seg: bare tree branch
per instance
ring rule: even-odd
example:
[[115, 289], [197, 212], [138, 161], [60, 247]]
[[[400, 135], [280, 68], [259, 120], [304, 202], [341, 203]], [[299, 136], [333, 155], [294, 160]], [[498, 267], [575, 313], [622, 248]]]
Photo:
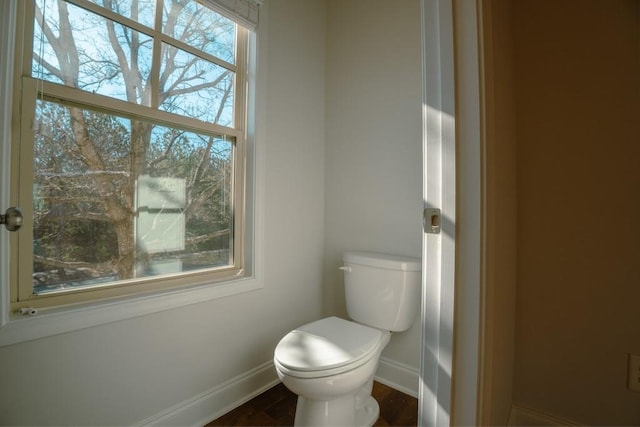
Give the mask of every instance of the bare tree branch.
[[58, 259], [34, 255], [34, 262], [49, 266], [51, 267], [60, 268], [76, 269], [85, 268], [94, 270], [107, 271], [113, 270], [113, 265], [111, 262], [107, 263], [93, 263], [73, 261], [65, 261]]
[[210, 136], [207, 143], [206, 147], [195, 171], [189, 184], [189, 187], [193, 187], [196, 183], [200, 182], [201, 179], [205, 172], [208, 168], [209, 164], [211, 149], [215, 138]]
[[211, 233], [194, 237], [187, 238], [185, 242], [186, 245], [194, 245], [218, 237], [229, 234], [231, 229], [225, 229], [221, 230]]
[[149, 169], [154, 170], [157, 165], [168, 158], [175, 143], [185, 132], [179, 132], [172, 135], [171, 139], [167, 147], [164, 151], [163, 154], [154, 159], [153, 161], [149, 162], [148, 167]]
[[55, 76], [60, 78], [62, 74], [60, 69], [56, 67], [52, 64], [48, 62], [43, 58], [36, 52], [34, 52], [34, 58], [37, 63], [41, 65], [51, 74]]
[[225, 90], [225, 92], [221, 101], [215, 118], [213, 122], [218, 123], [222, 114], [223, 110], [224, 112], [224, 107], [230, 95], [232, 87], [230, 84]]
[[[175, 96], [187, 94], [199, 91], [199, 90], [214, 87], [228, 76], [232, 71], [225, 71], [217, 78], [214, 81], [196, 85], [191, 86], [187, 88], [179, 89], [170, 89], [167, 91], [165, 93], [164, 99]], [[179, 83], [183, 83], [188, 80], [192, 80], [198, 76], [190, 78], [177, 82]], [[174, 88], [178, 84], [175, 84], [171, 86]], [[221, 104], [220, 110], [221, 109], [224, 104]], [[219, 109], [218, 116], [219, 116], [220, 111]]]
[[80, 212], [73, 214], [50, 215], [40, 221], [44, 224], [62, 221], [64, 222], [68, 221], [85, 220], [107, 223], [111, 222], [111, 218], [105, 214], [103, 214], [92, 212]]

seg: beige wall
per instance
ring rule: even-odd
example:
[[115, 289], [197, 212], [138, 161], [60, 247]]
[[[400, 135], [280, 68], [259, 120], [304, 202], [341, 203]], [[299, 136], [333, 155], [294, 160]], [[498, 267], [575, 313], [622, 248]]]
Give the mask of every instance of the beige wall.
[[[326, 114], [325, 203], [324, 300], [326, 313], [345, 316], [343, 279], [340, 270], [342, 253], [347, 250], [366, 250], [421, 257], [422, 172], [421, 107], [421, 26], [419, 0], [328, 0], [326, 83], [327, 87]], [[408, 332], [394, 334], [382, 356], [418, 371], [420, 356], [420, 324], [418, 315], [414, 325]]]
[[626, 353], [640, 353], [640, 120], [640, 49], [639, 2], [635, 0], [512, 0], [513, 14], [517, 143], [518, 247], [514, 402], [554, 415], [589, 425], [619, 425], [640, 423], [640, 394], [626, 390]]

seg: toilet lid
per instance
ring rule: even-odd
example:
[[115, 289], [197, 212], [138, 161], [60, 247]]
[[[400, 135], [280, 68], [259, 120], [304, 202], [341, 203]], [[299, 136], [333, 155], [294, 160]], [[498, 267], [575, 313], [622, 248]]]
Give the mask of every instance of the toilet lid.
[[278, 363], [291, 370], [303, 372], [325, 370], [351, 364], [365, 358], [377, 349], [384, 333], [380, 330], [335, 317], [330, 317], [301, 326], [287, 334], [276, 347], [274, 356]]

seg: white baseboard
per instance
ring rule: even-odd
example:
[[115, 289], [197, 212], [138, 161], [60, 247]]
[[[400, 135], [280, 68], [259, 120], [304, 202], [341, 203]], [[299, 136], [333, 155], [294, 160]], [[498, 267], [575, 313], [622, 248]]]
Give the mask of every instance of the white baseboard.
[[580, 426], [581, 424], [552, 415], [519, 405], [513, 404], [510, 412], [508, 424], [510, 426]]
[[[275, 385], [279, 382], [272, 361], [268, 361], [248, 372], [233, 378], [175, 405], [161, 412], [136, 423], [137, 427], [168, 426], [202, 426], [232, 410]], [[390, 359], [381, 358], [375, 379], [381, 383], [414, 397], [418, 397], [419, 372], [415, 369]]]
[[379, 363], [378, 369], [376, 373], [375, 380], [383, 384], [416, 398], [418, 397], [419, 379], [419, 372], [416, 368], [410, 367], [394, 360], [381, 357]]
[[272, 361], [269, 361], [251, 370], [177, 404], [170, 408], [139, 422], [136, 426], [144, 427], [159, 426], [202, 426], [232, 410], [275, 385], [279, 382]]

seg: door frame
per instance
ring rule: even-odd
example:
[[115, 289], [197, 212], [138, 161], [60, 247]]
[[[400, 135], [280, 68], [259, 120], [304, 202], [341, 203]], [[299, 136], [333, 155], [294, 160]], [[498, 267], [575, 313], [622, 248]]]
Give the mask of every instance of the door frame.
[[481, 87], [482, 87], [480, 39], [482, 0], [421, 0], [422, 13], [423, 65], [423, 168], [424, 208], [441, 208], [441, 234], [423, 234], [423, 277], [422, 338], [419, 395], [419, 425], [428, 426], [459, 425], [476, 425], [481, 416], [480, 402], [482, 318], [482, 297], [484, 286], [484, 262], [483, 233], [485, 217], [483, 203], [484, 186]]

